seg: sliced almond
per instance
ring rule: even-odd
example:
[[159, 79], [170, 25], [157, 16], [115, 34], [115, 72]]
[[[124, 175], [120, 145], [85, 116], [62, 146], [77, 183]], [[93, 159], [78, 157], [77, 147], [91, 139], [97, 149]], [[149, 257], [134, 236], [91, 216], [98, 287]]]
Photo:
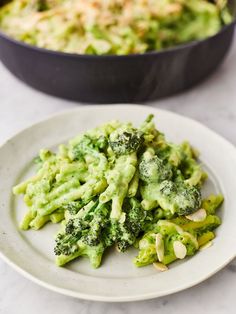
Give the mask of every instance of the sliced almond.
[[167, 269], [169, 268], [165, 265], [161, 263], [157, 262], [156, 262], [152, 264], [154, 265], [153, 266], [158, 270], [161, 271], [161, 272], [169, 270]]
[[156, 235], [156, 243], [155, 243], [157, 255], [159, 261], [162, 262], [164, 257], [164, 244], [162, 235], [159, 233], [157, 234]]
[[119, 221], [120, 223], [124, 223], [126, 219], [126, 213], [123, 212], [120, 217]]
[[199, 250], [201, 251], [206, 249], [212, 246], [214, 244], [212, 243], [214, 242], [210, 241], [205, 244], [201, 246]]
[[186, 218], [192, 221], [197, 222], [204, 221], [207, 215], [206, 210], [202, 208], [198, 210], [192, 214], [186, 216]]
[[174, 252], [176, 257], [180, 259], [184, 259], [187, 253], [187, 251], [186, 247], [182, 242], [178, 241], [174, 241], [173, 246]]

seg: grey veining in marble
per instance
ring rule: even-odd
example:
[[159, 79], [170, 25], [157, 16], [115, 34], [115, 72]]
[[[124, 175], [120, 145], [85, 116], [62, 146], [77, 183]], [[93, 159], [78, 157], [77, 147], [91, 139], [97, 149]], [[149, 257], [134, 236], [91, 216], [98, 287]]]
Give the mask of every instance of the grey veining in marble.
[[[152, 314], [156, 313], [169, 314], [182, 314], [187, 313], [198, 314], [202, 313], [213, 314], [231, 314], [235, 313], [236, 301], [235, 293], [236, 289], [236, 259], [220, 272], [200, 285], [173, 295], [148, 301], [116, 304], [111, 304], [83, 301], [62, 296], [38, 286], [21, 276], [0, 260], [0, 314], [41, 314], [50, 314], [54, 313], [61, 314], [135, 314]], [[150, 103], [151, 106], [167, 109], [197, 119], [235, 144], [236, 142], [236, 42], [228, 57], [218, 70], [208, 79], [193, 89], [179, 95], [163, 100]], [[58, 99], [45, 95], [26, 86], [15, 78], [0, 64], [0, 144], [21, 129], [54, 113], [73, 107], [79, 104]]]

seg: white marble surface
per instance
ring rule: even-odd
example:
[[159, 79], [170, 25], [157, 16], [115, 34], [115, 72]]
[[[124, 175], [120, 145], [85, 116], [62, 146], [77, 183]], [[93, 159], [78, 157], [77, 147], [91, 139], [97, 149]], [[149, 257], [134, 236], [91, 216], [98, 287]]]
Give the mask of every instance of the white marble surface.
[[[109, 313], [116, 314], [139, 314], [143, 313], [152, 314], [158, 312], [164, 314], [180, 314], [188, 313], [197, 314], [202, 313], [213, 314], [235, 314], [236, 300], [235, 294], [236, 288], [236, 259], [230, 264], [217, 274], [200, 285], [176, 294], [148, 301], [116, 304], [109, 304], [77, 300], [59, 295], [40, 287], [21, 276], [0, 260], [0, 314], [37, 314], [41, 313], [48, 314], [56, 313], [61, 314], [91, 314], [105, 314]], [[236, 41], [229, 55], [221, 67], [206, 81], [186, 93], [150, 104], [156, 107], [168, 109], [196, 119], [200, 121], [219, 133], [235, 144], [236, 142]], [[0, 144], [21, 129], [56, 112], [77, 106], [78, 104], [50, 97], [31, 89], [20, 82], [7, 72], [0, 63]]]

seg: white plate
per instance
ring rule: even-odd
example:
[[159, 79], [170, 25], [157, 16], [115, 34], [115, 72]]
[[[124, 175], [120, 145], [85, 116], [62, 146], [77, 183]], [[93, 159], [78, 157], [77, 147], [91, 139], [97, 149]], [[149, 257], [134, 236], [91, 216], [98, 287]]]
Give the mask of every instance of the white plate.
[[[26, 277], [43, 286], [63, 294], [84, 299], [104, 301], [125, 301], [149, 299], [173, 293], [190, 287], [204, 280], [219, 270], [236, 256], [236, 230], [235, 226], [236, 216], [235, 196], [236, 186], [236, 150], [231, 144], [204, 126], [192, 120], [167, 111], [160, 110], [145, 106], [125, 105], [107, 106], [89, 106], [81, 107], [53, 117], [37, 124], [21, 132], [5, 143], [0, 150], [0, 250], [2, 258]], [[23, 232], [18, 229], [18, 224], [26, 209], [22, 201], [22, 197], [15, 198], [11, 193], [12, 186], [31, 174], [33, 170], [32, 160], [37, 154], [40, 148], [53, 148], [58, 144], [64, 142], [77, 134], [111, 119], [119, 119], [123, 121], [132, 121], [135, 125], [139, 125], [149, 113], [154, 113], [157, 127], [164, 132], [169, 140], [179, 142], [188, 139], [201, 153], [201, 159], [210, 175], [210, 179], [204, 190], [204, 193], [221, 191], [225, 197], [224, 207], [220, 210], [223, 223], [217, 231], [217, 236], [212, 247], [185, 261], [174, 263], [167, 272], [159, 273], [152, 266], [137, 268], [132, 264], [132, 259], [136, 253], [135, 249], [121, 255], [113, 250], [106, 255], [101, 267], [95, 270], [90, 267], [88, 260], [82, 258], [75, 261], [65, 268], [59, 268], [54, 265], [54, 258], [53, 249], [54, 241], [53, 236], [60, 225], [48, 225], [40, 231], [29, 231]]]

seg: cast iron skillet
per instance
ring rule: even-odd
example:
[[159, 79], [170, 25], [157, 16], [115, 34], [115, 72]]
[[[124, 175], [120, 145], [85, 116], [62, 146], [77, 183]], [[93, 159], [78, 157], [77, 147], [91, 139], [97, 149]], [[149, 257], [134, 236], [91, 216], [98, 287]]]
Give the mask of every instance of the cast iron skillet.
[[[31, 46], [12, 39], [0, 32], [0, 58], [5, 66], [17, 77], [31, 86], [46, 93], [60, 97], [84, 102], [103, 103], [140, 102], [168, 96], [190, 87], [207, 77], [221, 62], [229, 49], [233, 37], [235, 21], [225, 27], [216, 35], [207, 39], [193, 42], [159, 52], [122, 56], [100, 56], [78, 55], [52, 51]], [[230, 0], [229, 5], [232, 12], [236, 17], [236, 0]], [[7, 0], [0, 0], [1, 5]]]

